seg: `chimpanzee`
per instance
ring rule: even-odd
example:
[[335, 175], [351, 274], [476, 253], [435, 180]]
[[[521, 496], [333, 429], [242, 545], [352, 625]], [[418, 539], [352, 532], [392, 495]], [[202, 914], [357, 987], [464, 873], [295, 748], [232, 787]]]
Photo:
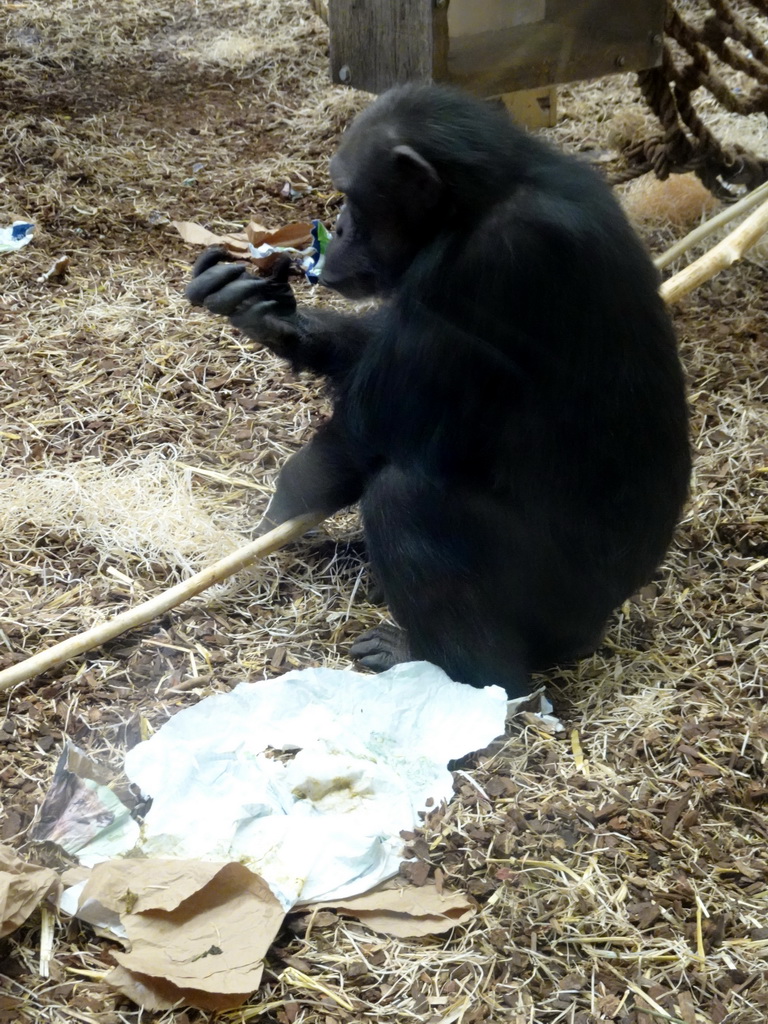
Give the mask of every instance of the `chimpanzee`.
[[599, 645], [609, 613], [649, 578], [666, 551], [687, 492], [690, 468], [686, 398], [672, 325], [657, 291], [657, 274], [608, 187], [590, 167], [516, 128], [503, 110], [449, 88], [411, 84], [388, 91], [354, 120], [331, 163], [331, 178], [346, 197], [326, 259], [322, 283], [349, 298], [379, 297], [377, 309], [358, 315], [297, 307], [284, 267], [269, 279], [258, 279], [214, 249], [201, 255], [186, 295], [272, 349], [295, 368], [329, 377], [334, 413], [281, 469], [264, 528], [307, 511], [333, 512], [359, 501], [371, 566], [399, 628], [382, 626], [363, 635], [350, 650], [359, 662], [379, 671], [405, 659], [429, 659], [454, 679], [475, 685], [500, 684], [512, 696], [529, 691], [529, 672], [585, 655]]

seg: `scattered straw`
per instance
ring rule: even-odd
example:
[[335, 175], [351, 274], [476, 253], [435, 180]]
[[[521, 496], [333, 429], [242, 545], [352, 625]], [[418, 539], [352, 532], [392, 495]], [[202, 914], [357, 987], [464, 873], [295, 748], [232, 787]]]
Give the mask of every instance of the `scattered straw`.
[[154, 452], [140, 459], [128, 458], [109, 466], [92, 459], [73, 463], [61, 469], [44, 469], [0, 478], [0, 544], [6, 553], [25, 550], [31, 536], [40, 539], [54, 534], [61, 543], [78, 545], [83, 542], [91, 544], [96, 567], [109, 560], [147, 565], [161, 561], [174, 573], [191, 573], [247, 542], [243, 535], [217, 524], [198, 493], [193, 492], [190, 471], [178, 468], [170, 458]]
[[696, 225], [719, 208], [720, 204], [693, 174], [671, 176], [663, 182], [649, 175], [636, 180], [626, 187], [623, 196], [623, 205], [629, 217], [638, 228], [687, 230]]

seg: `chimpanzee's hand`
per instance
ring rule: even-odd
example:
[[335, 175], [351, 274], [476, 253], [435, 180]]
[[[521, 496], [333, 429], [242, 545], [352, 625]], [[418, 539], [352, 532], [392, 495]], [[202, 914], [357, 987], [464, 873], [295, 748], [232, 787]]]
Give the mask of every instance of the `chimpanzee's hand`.
[[224, 248], [214, 247], [206, 250], [198, 259], [193, 270], [193, 279], [186, 289], [186, 297], [194, 305], [202, 305], [211, 312], [229, 317], [232, 324], [256, 340], [262, 342], [280, 355], [289, 356], [298, 336], [296, 321], [296, 301], [288, 281], [290, 258], [277, 260], [271, 278], [259, 278], [252, 275], [242, 263], [227, 262], [229, 258]]

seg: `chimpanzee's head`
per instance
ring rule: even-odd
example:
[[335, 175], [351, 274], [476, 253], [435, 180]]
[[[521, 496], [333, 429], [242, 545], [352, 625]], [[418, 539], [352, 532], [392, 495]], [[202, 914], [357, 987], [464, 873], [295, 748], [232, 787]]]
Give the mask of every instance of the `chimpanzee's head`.
[[349, 298], [361, 298], [385, 294], [394, 290], [416, 255], [434, 236], [439, 225], [445, 190], [435, 166], [418, 151], [417, 146], [402, 140], [413, 135], [402, 122], [403, 114], [392, 100], [403, 90], [394, 90], [382, 97], [356, 119], [346, 133], [330, 167], [333, 182], [346, 198], [336, 225], [335, 234], [328, 248], [321, 283]]

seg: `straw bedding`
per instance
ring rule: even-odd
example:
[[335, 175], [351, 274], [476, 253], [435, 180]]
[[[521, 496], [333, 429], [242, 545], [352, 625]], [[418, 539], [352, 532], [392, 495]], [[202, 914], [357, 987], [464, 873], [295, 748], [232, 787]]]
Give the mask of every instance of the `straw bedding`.
[[[39, 225], [35, 242], [17, 254], [0, 256], [0, 438], [0, 666], [57, 641], [166, 586], [247, 538], [280, 464], [326, 412], [322, 391], [220, 322], [187, 307], [181, 295], [193, 253], [168, 226], [168, 220], [199, 220], [214, 230], [235, 230], [252, 217], [272, 226], [310, 216], [335, 216], [326, 163], [342, 127], [368, 98], [327, 84], [327, 30], [304, 0], [59, 0], [4, 3], [0, 55], [0, 223], [27, 216]], [[216, 1018], [228, 1022], [428, 1022], [762, 1024], [768, 1014], [768, 714], [765, 709], [768, 572], [768, 332], [765, 269], [757, 256], [703, 287], [674, 311], [690, 386], [696, 470], [691, 500], [672, 550], [655, 580], [619, 612], [599, 653], [547, 680], [567, 733], [555, 739], [526, 718], [515, 723], [507, 746], [464, 767], [456, 776], [456, 798], [409, 838], [408, 877], [466, 889], [479, 903], [476, 919], [447, 937], [408, 941], [386, 940], [327, 911], [292, 918], [269, 956], [263, 989], [247, 1006]], [[348, 638], [382, 615], [368, 603], [356, 517], [350, 513], [273, 558], [263, 568], [9, 694], [0, 706], [0, 839], [38, 859], [27, 834], [65, 734], [105, 764], [118, 769], [125, 747], [201, 696], [307, 664], [343, 665]], [[61, 922], [48, 979], [38, 970], [39, 918], [0, 943], [0, 1022], [206, 1021], [213, 1018], [187, 1009], [150, 1017], [120, 1003], [103, 983], [111, 945], [76, 924]], [[619, 133], [648, 125], [629, 76], [561, 89], [556, 142], [610, 166]], [[690, 187], [677, 197], [631, 185], [627, 200], [650, 247], [658, 252], [695, 223], [705, 205]], [[281, 194], [286, 180], [304, 181], [313, 191], [291, 203]], [[61, 254], [71, 260], [66, 277], [36, 281]], [[306, 302], [330, 301], [299, 285]]]

